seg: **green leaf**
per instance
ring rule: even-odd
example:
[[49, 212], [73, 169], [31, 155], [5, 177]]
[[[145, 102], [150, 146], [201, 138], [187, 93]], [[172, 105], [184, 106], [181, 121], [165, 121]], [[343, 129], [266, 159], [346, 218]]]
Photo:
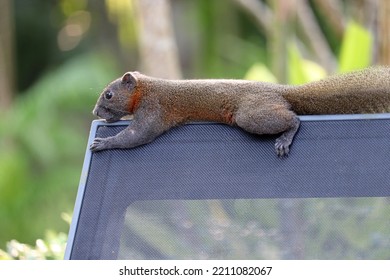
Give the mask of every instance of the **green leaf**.
[[303, 63], [303, 60], [295, 44], [289, 44], [288, 49], [288, 80], [289, 84], [293, 84], [293, 85], [306, 83], [308, 79], [306, 75]]
[[352, 20], [347, 26], [341, 48], [339, 59], [339, 72], [342, 73], [364, 68], [370, 65], [373, 40], [371, 33], [367, 30]]
[[244, 78], [246, 80], [250, 80], [268, 82], [276, 83], [277, 79], [265, 65], [261, 63], [255, 63], [247, 72]]
[[311, 61], [303, 59], [298, 49], [295, 44], [289, 44], [288, 49], [288, 80], [289, 84], [295, 85], [302, 84], [313, 81], [322, 79], [326, 76], [326, 72], [324, 68], [317, 64]]

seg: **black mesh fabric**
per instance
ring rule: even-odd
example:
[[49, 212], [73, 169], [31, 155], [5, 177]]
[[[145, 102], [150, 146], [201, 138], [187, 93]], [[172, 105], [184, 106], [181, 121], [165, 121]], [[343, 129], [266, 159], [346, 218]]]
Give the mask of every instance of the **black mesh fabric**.
[[[72, 246], [70, 259], [115, 259], [142, 258], [149, 259], [180, 258], [188, 259], [197, 258], [294, 258], [390, 258], [390, 254], [382, 253], [382, 248], [390, 253], [390, 207], [389, 203], [390, 191], [390, 119], [362, 119], [355, 120], [303, 121], [291, 149], [290, 157], [281, 159], [276, 156], [274, 149], [274, 137], [261, 137], [249, 134], [240, 129], [218, 124], [190, 124], [170, 130], [150, 144], [127, 150], [108, 150], [92, 154], [87, 181], [80, 211], [79, 218]], [[375, 208], [379, 204], [383, 207], [372, 230], [365, 235], [369, 245], [373, 235], [378, 236], [381, 249], [374, 254], [369, 253], [371, 244], [364, 249], [352, 249], [350, 254], [341, 256], [339, 250], [327, 250], [333, 246], [343, 246], [338, 241], [348, 238], [339, 233], [331, 235], [338, 242], [328, 244], [324, 241], [314, 251], [310, 242], [319, 226], [330, 222], [331, 216], [316, 217], [321, 204], [335, 211], [341, 207], [344, 216], [352, 217], [349, 223], [359, 227], [354, 218], [360, 210]], [[224, 242], [231, 244], [236, 239], [226, 240], [228, 233], [240, 232], [251, 222], [267, 237], [267, 230], [277, 232], [268, 251], [276, 254], [263, 254], [252, 252], [238, 254], [232, 249], [226, 252], [220, 248], [217, 254], [215, 247], [224, 248], [212, 234], [206, 238], [203, 233], [211, 232], [213, 216], [223, 216], [222, 220], [231, 226], [230, 231], [225, 229]], [[106, 126], [102, 122], [95, 133], [98, 138], [115, 135], [127, 125]], [[182, 239], [189, 242], [182, 251], [173, 249], [172, 241], [165, 238], [179, 239], [172, 232], [179, 232]], [[150, 232], [150, 228], [157, 232], [161, 231], [161, 243], [172, 244], [166, 248], [159, 243], [157, 236], [143, 236], [142, 232]], [[260, 234], [249, 240], [251, 249], [265, 242]], [[343, 206], [350, 210], [352, 202], [354, 211], [344, 213]], [[307, 222], [314, 219], [319, 223], [311, 226]], [[302, 225], [306, 225], [310, 230], [302, 231]], [[246, 217], [244, 209], [251, 208]], [[274, 217], [270, 224], [263, 222]], [[367, 217], [366, 223], [376, 219]], [[183, 222], [183, 230], [177, 230]]]

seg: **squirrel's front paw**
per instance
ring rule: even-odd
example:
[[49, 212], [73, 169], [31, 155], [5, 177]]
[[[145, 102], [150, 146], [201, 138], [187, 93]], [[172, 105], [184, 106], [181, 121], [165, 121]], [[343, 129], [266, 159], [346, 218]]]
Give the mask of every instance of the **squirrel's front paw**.
[[90, 146], [90, 150], [93, 152], [95, 152], [107, 149], [109, 148], [108, 146], [108, 142], [106, 138], [95, 138], [91, 145]]

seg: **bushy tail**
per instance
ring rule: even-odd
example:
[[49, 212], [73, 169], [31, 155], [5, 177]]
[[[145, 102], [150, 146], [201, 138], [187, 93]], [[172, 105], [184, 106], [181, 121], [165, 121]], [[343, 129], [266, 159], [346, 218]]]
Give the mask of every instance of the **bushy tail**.
[[299, 115], [328, 114], [348, 114], [371, 113], [379, 113], [390, 112], [390, 67], [372, 67], [367, 69], [340, 75], [331, 76], [323, 80], [289, 88], [283, 93], [283, 97], [291, 104], [292, 110]]

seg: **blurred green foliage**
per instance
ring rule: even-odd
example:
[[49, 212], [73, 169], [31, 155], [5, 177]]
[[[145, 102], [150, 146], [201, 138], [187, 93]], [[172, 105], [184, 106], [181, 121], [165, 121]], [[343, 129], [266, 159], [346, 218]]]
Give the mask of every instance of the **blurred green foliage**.
[[[59, 0], [53, 1], [35, 0], [28, 6], [23, 0], [14, 0], [14, 6], [16, 71], [18, 92], [12, 106], [0, 114], [0, 249], [0, 258], [60, 258], [59, 247], [63, 250], [65, 235], [56, 232], [67, 232], [69, 225], [60, 218], [62, 212], [72, 213], [90, 125], [93, 118], [91, 112], [98, 94], [105, 85], [124, 71], [136, 69], [138, 64], [136, 27], [138, 23], [135, 19], [133, 2], [126, 0], [91, 1], [85, 0]], [[258, 28], [252, 19], [231, 1], [202, 1], [171, 1], [175, 7], [174, 18], [177, 40], [181, 51], [182, 69], [185, 77], [208, 77], [239, 78], [276, 82], [281, 80], [271, 66], [278, 55], [285, 57], [271, 49], [272, 35]], [[357, 22], [349, 21], [342, 42], [336, 40], [331, 28], [326, 27], [326, 36], [338, 61], [337, 70], [342, 72], [365, 67], [370, 64], [373, 39], [369, 32]], [[297, 36], [285, 37], [287, 83], [298, 84], [319, 79], [329, 74]], [[79, 37], [67, 33], [74, 25], [80, 29]], [[316, 14], [320, 22], [326, 22], [326, 16]], [[270, 217], [269, 224], [277, 224], [277, 217]], [[156, 225], [144, 224], [154, 230]], [[50, 232], [41, 240], [45, 232]], [[168, 230], [161, 233], [170, 234]]]
[[14, 240], [7, 242], [7, 251], [0, 250], [0, 260], [36, 260], [55, 259], [59, 260], [63, 259], [64, 255], [67, 238], [67, 235], [64, 233], [57, 233], [50, 231], [48, 231], [44, 240], [38, 238], [35, 242], [35, 246], [28, 245]]
[[361, 69], [369, 66], [370, 65], [373, 42], [373, 38], [370, 32], [355, 22], [352, 21], [348, 24], [341, 47], [339, 59], [339, 72], [343, 73], [358, 69]]
[[[59, 233], [51, 230], [47, 230], [44, 239], [37, 239], [35, 242], [35, 247], [28, 244], [21, 243], [16, 240], [12, 240], [7, 243], [6, 247], [6, 251], [0, 250], [0, 260], [43, 260], [48, 259], [55, 260], [59, 260], [63, 259], [65, 251], [67, 239], [67, 234], [60, 232]], [[67, 223], [69, 225], [71, 220], [70, 216], [66, 214], [63, 214], [62, 217]]]
[[68, 226], [59, 219], [61, 211], [71, 212], [80, 174], [90, 123], [93, 118], [91, 111], [99, 92], [109, 80], [113, 78], [117, 72], [109, 57], [101, 53], [97, 53], [78, 56], [70, 60], [60, 68], [51, 72], [44, 76], [22, 96], [16, 100], [12, 108], [2, 115], [0, 119], [0, 189], [0, 217], [1, 223], [0, 240], [18, 239], [31, 244], [41, 235], [44, 230], [50, 228], [67, 232]]

